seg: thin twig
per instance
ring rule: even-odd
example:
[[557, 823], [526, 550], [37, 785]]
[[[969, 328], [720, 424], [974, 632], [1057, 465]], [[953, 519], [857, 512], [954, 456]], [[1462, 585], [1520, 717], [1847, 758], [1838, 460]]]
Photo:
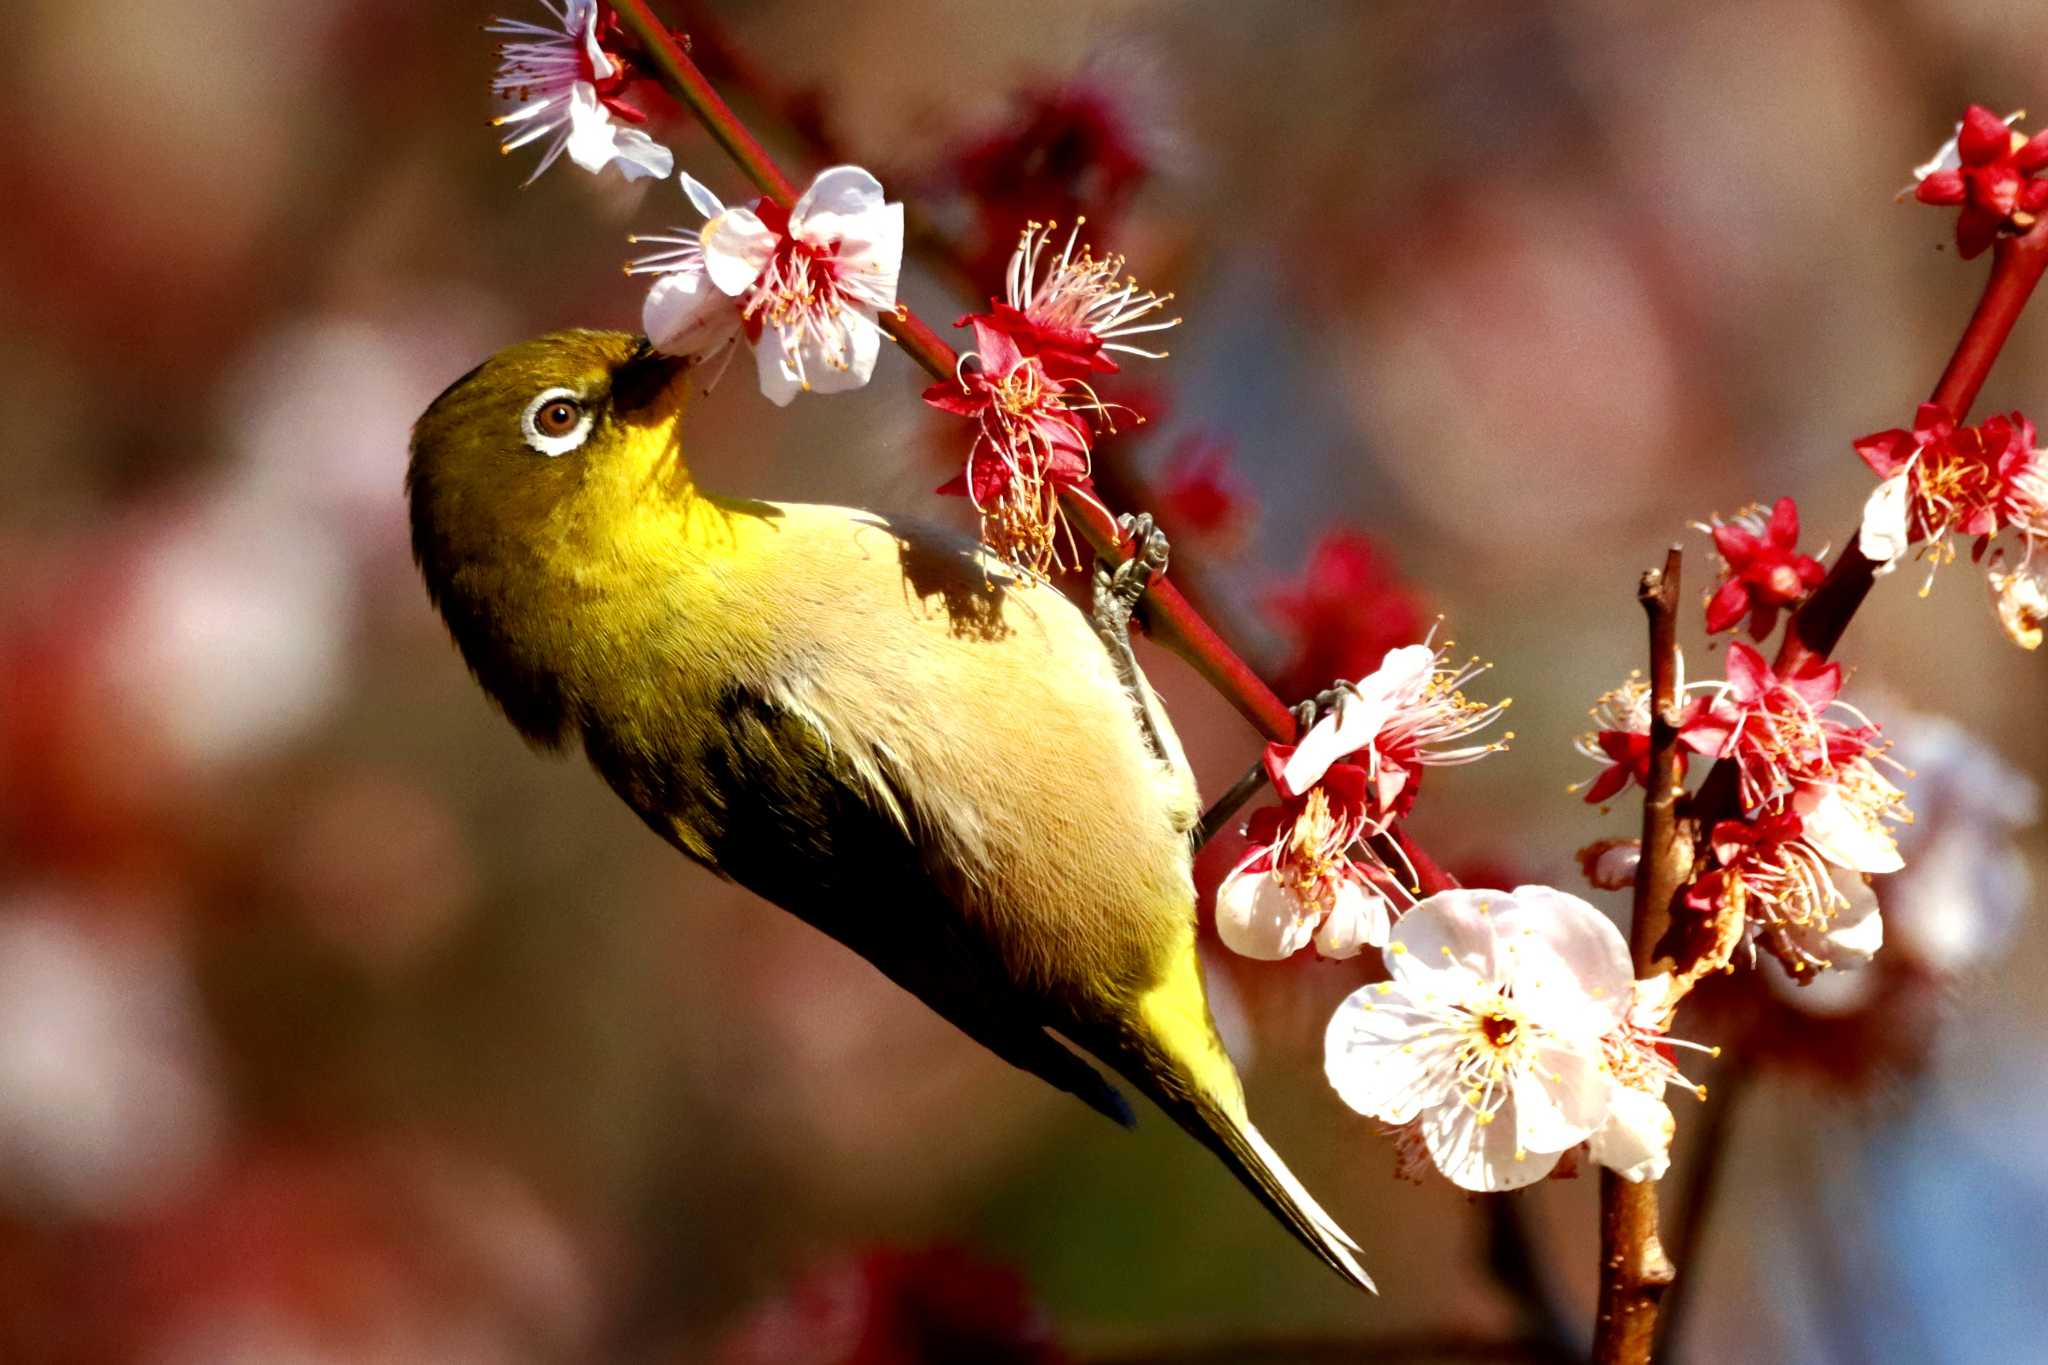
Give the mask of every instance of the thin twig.
[[1370, 1340], [1341, 1337], [1246, 1337], [1099, 1352], [1080, 1356], [1081, 1365], [1417, 1365], [1433, 1362], [1538, 1362], [1544, 1365], [1571, 1359], [1547, 1343], [1534, 1339], [1509, 1339], [1452, 1333], [1418, 1333]]
[[[1678, 659], [1676, 636], [1682, 557], [1676, 546], [1668, 551], [1663, 569], [1645, 572], [1637, 596], [1648, 617], [1651, 685], [1650, 760], [1630, 940], [1638, 974], [1647, 974], [1667, 928], [1671, 903], [1690, 870], [1690, 849], [1678, 838], [1677, 805], [1683, 794], [1680, 778], [1676, 702]], [[1601, 1224], [1600, 1282], [1593, 1355], [1598, 1365], [1644, 1365], [1649, 1361], [1661, 1296], [1677, 1273], [1659, 1242], [1656, 1182], [1632, 1182], [1603, 1169], [1600, 1184]]]

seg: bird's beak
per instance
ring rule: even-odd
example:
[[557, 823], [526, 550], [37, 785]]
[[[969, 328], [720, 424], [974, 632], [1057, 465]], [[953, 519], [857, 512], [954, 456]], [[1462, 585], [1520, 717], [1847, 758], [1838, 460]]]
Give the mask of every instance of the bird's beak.
[[614, 412], [628, 415], [654, 408], [669, 394], [671, 387], [689, 367], [690, 361], [658, 351], [643, 337], [633, 354], [613, 371], [611, 393]]

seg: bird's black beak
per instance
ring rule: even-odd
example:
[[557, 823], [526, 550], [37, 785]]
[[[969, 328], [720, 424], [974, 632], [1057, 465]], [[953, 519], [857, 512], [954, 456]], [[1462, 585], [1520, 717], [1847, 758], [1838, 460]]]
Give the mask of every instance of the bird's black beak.
[[614, 411], [627, 414], [652, 406], [668, 389], [671, 383], [689, 367], [688, 359], [661, 353], [643, 336], [632, 354], [613, 371], [611, 393]]

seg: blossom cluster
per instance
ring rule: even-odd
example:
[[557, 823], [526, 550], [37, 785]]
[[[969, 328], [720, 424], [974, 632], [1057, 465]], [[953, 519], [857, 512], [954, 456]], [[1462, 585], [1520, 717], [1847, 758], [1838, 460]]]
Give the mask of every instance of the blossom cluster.
[[1671, 1085], [1693, 1090], [1671, 1058], [1674, 1041], [1665, 1036], [1671, 979], [1667, 974], [1636, 982], [1626, 943], [1612, 922], [1587, 902], [1547, 886], [1521, 886], [1510, 892], [1455, 889], [1425, 899], [1405, 914], [1383, 953], [1389, 979], [1357, 989], [1339, 1006], [1325, 1033], [1325, 1066], [1329, 1081], [1349, 1106], [1398, 1130], [1405, 1145], [1417, 1145], [1452, 1183], [1473, 1191], [1508, 1191], [1540, 1180], [1581, 1143], [1593, 1159], [1631, 1180], [1659, 1179], [1667, 1167], [1674, 1120], [1663, 1096]]
[[1384, 834], [1414, 806], [1425, 767], [1468, 763], [1503, 748], [1505, 742], [1467, 743], [1500, 717], [1510, 703], [1482, 703], [1465, 698], [1462, 688], [1486, 669], [1481, 663], [1448, 664], [1442, 647], [1415, 645], [1388, 650], [1378, 670], [1356, 683], [1341, 684], [1331, 708], [1294, 744], [1268, 744], [1263, 762], [1282, 803], [1256, 812], [1248, 827], [1252, 847], [1224, 879], [1217, 892], [1217, 926], [1225, 945], [1248, 957], [1277, 961], [1312, 945], [1323, 958], [1347, 958], [1387, 942], [1405, 882], [1366, 841]]
[[975, 345], [962, 356], [953, 380], [936, 383], [923, 393], [928, 405], [976, 424], [963, 471], [937, 491], [970, 498], [981, 517], [983, 542], [1015, 566], [1042, 574], [1070, 562], [1074, 547], [1061, 510], [1061, 494], [1073, 492], [1093, 503], [1089, 485], [1092, 450], [1098, 431], [1114, 431], [1116, 407], [1097, 396], [1091, 378], [1120, 371], [1115, 354], [1160, 359], [1135, 339], [1176, 326], [1179, 320], [1155, 316], [1172, 299], [1141, 288], [1125, 274], [1123, 256], [1098, 256], [1078, 242], [1078, 222], [1055, 253], [1055, 225], [1033, 222], [1024, 229], [1007, 267], [1005, 298], [991, 300], [990, 311], [963, 317], [956, 326], [972, 327]]
[[554, 22], [548, 25], [501, 17], [485, 30], [508, 39], [499, 49], [500, 67], [491, 87], [495, 97], [512, 107], [492, 121], [508, 131], [500, 147], [505, 154], [544, 140], [546, 149], [526, 182], [530, 184], [564, 156], [593, 174], [615, 164], [626, 179], [665, 178], [673, 171], [673, 153], [638, 127], [649, 119], [638, 100], [651, 82], [643, 54], [612, 8], [595, 0], [542, 0]]
[[[1921, 404], [1912, 427], [1876, 432], [1853, 443], [1858, 454], [1882, 481], [1866, 502], [1858, 543], [1860, 551], [1887, 573], [1914, 545], [1930, 566], [1921, 588], [1923, 597], [1931, 587], [1935, 569], [1956, 559], [1956, 539], [1972, 540], [1971, 559], [1987, 564], [1989, 587], [2008, 637], [2029, 650], [2039, 646], [2048, 609], [2048, 583], [2033, 563], [2037, 546], [2048, 534], [2048, 466], [2036, 444], [2035, 425], [2020, 412], [1997, 415], [1975, 426], [1960, 426], [1941, 404]], [[2016, 559], [1994, 543], [2007, 530], [2019, 542]]]
[[2048, 181], [2033, 178], [2048, 165], [2048, 132], [2029, 139], [2011, 127], [2023, 115], [2016, 113], [2002, 118], [1984, 106], [1971, 105], [1950, 139], [1929, 160], [1914, 170], [1916, 184], [1905, 191], [1926, 205], [1961, 207], [1954, 230], [1959, 255], [1968, 260], [1988, 249], [2000, 234], [2030, 229], [2048, 202]]

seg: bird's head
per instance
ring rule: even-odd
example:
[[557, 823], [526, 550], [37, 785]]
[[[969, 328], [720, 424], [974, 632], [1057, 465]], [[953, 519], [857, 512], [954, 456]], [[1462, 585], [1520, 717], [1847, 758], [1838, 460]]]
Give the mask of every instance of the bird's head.
[[611, 561], [662, 512], [695, 496], [681, 456], [679, 430], [687, 393], [686, 362], [653, 351], [644, 340], [623, 333], [579, 330], [550, 334], [503, 349], [446, 389], [415, 423], [407, 481], [413, 548], [430, 593], [471, 667], [519, 728], [540, 743], [558, 742], [566, 719], [556, 691], [565, 603], [593, 566]]

